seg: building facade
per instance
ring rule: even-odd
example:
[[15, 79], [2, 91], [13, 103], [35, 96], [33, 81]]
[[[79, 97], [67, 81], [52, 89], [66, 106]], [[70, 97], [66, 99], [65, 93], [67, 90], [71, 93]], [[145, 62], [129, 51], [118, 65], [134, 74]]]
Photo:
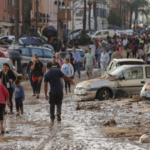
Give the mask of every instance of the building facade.
[[[14, 35], [14, 0], [0, 0], [0, 36]], [[22, 19], [22, 0], [19, 0], [19, 23], [20, 21], [19, 26], [19, 31], [21, 35], [21, 29], [22, 23], [21, 25]]]

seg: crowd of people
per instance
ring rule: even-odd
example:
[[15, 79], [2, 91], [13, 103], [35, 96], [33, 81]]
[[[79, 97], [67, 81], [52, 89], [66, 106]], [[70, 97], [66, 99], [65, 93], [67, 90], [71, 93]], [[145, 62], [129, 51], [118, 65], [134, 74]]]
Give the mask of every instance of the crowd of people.
[[[68, 57], [64, 59], [60, 58], [60, 53], [58, 52], [56, 53], [51, 62], [47, 63], [46, 70], [43, 64], [39, 59], [37, 54], [34, 54], [32, 60], [28, 63], [26, 72], [30, 80], [31, 86], [33, 90], [33, 95], [38, 99], [40, 98], [40, 94], [42, 82], [44, 78], [44, 87], [45, 97], [47, 101], [49, 98], [50, 107], [51, 124], [53, 125], [55, 117], [55, 105], [57, 105], [57, 120], [61, 122], [61, 109], [63, 97], [63, 88], [66, 95], [71, 92], [71, 85], [75, 84], [73, 80], [75, 76], [75, 72], [77, 72], [80, 79], [81, 75], [80, 69], [81, 65], [80, 58], [80, 54], [74, 46], [72, 49], [72, 53], [68, 53]], [[92, 74], [93, 68], [98, 66], [101, 70], [101, 74], [105, 74], [104, 73], [110, 61], [114, 59], [119, 59], [123, 58], [122, 53], [126, 51], [126, 58], [144, 58], [144, 48], [146, 43], [150, 48], [150, 41], [144, 36], [141, 38], [139, 38], [132, 36], [119, 37], [115, 35], [111, 39], [109, 35], [106, 39], [95, 39], [94, 44], [95, 48], [94, 53], [90, 46], [85, 54], [84, 58], [83, 65], [86, 71], [88, 79], [92, 79]], [[18, 74], [14, 71], [10, 69], [9, 64], [5, 63], [0, 73], [0, 77], [1, 81], [0, 86], [0, 97], [1, 95], [0, 104], [0, 117], [1, 133], [4, 133], [3, 121], [5, 112], [6, 104], [10, 107], [10, 114], [13, 114], [13, 92], [15, 97], [16, 115], [18, 116], [24, 113], [23, 108], [23, 102], [25, 99], [25, 95], [23, 87], [17, 77], [22, 75]], [[48, 95], [48, 82], [50, 86], [49, 97]]]

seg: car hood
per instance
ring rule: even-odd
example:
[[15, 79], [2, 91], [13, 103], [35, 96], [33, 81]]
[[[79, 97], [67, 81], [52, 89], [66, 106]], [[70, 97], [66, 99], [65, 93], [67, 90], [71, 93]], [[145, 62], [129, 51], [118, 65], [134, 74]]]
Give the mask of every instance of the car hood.
[[78, 84], [77, 87], [81, 87], [93, 84], [94, 83], [107, 80], [106, 78], [99, 78], [95, 79], [84, 81]]

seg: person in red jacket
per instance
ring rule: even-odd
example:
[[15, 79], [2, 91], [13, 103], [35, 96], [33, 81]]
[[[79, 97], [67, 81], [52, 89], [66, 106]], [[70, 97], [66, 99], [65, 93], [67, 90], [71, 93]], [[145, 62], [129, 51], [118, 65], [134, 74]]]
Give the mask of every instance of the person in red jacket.
[[[7, 99], [7, 104], [10, 108], [11, 103], [10, 105], [9, 98], [9, 92], [8, 91], [2, 83], [0, 83], [0, 122], [1, 130], [1, 134], [4, 134], [3, 119], [4, 121], [4, 113], [6, 102]], [[5, 99], [6, 97], [6, 101]]]

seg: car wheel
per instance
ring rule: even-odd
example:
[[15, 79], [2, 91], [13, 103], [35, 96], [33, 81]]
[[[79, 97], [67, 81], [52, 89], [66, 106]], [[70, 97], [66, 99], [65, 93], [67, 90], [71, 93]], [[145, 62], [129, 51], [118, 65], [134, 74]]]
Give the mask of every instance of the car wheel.
[[26, 73], [27, 64], [24, 64], [23, 67], [23, 69], [22, 72], [24, 76]]
[[101, 90], [100, 90], [98, 94], [98, 99], [101, 100], [106, 100], [110, 98], [111, 94], [109, 90], [110, 89], [105, 88]]

